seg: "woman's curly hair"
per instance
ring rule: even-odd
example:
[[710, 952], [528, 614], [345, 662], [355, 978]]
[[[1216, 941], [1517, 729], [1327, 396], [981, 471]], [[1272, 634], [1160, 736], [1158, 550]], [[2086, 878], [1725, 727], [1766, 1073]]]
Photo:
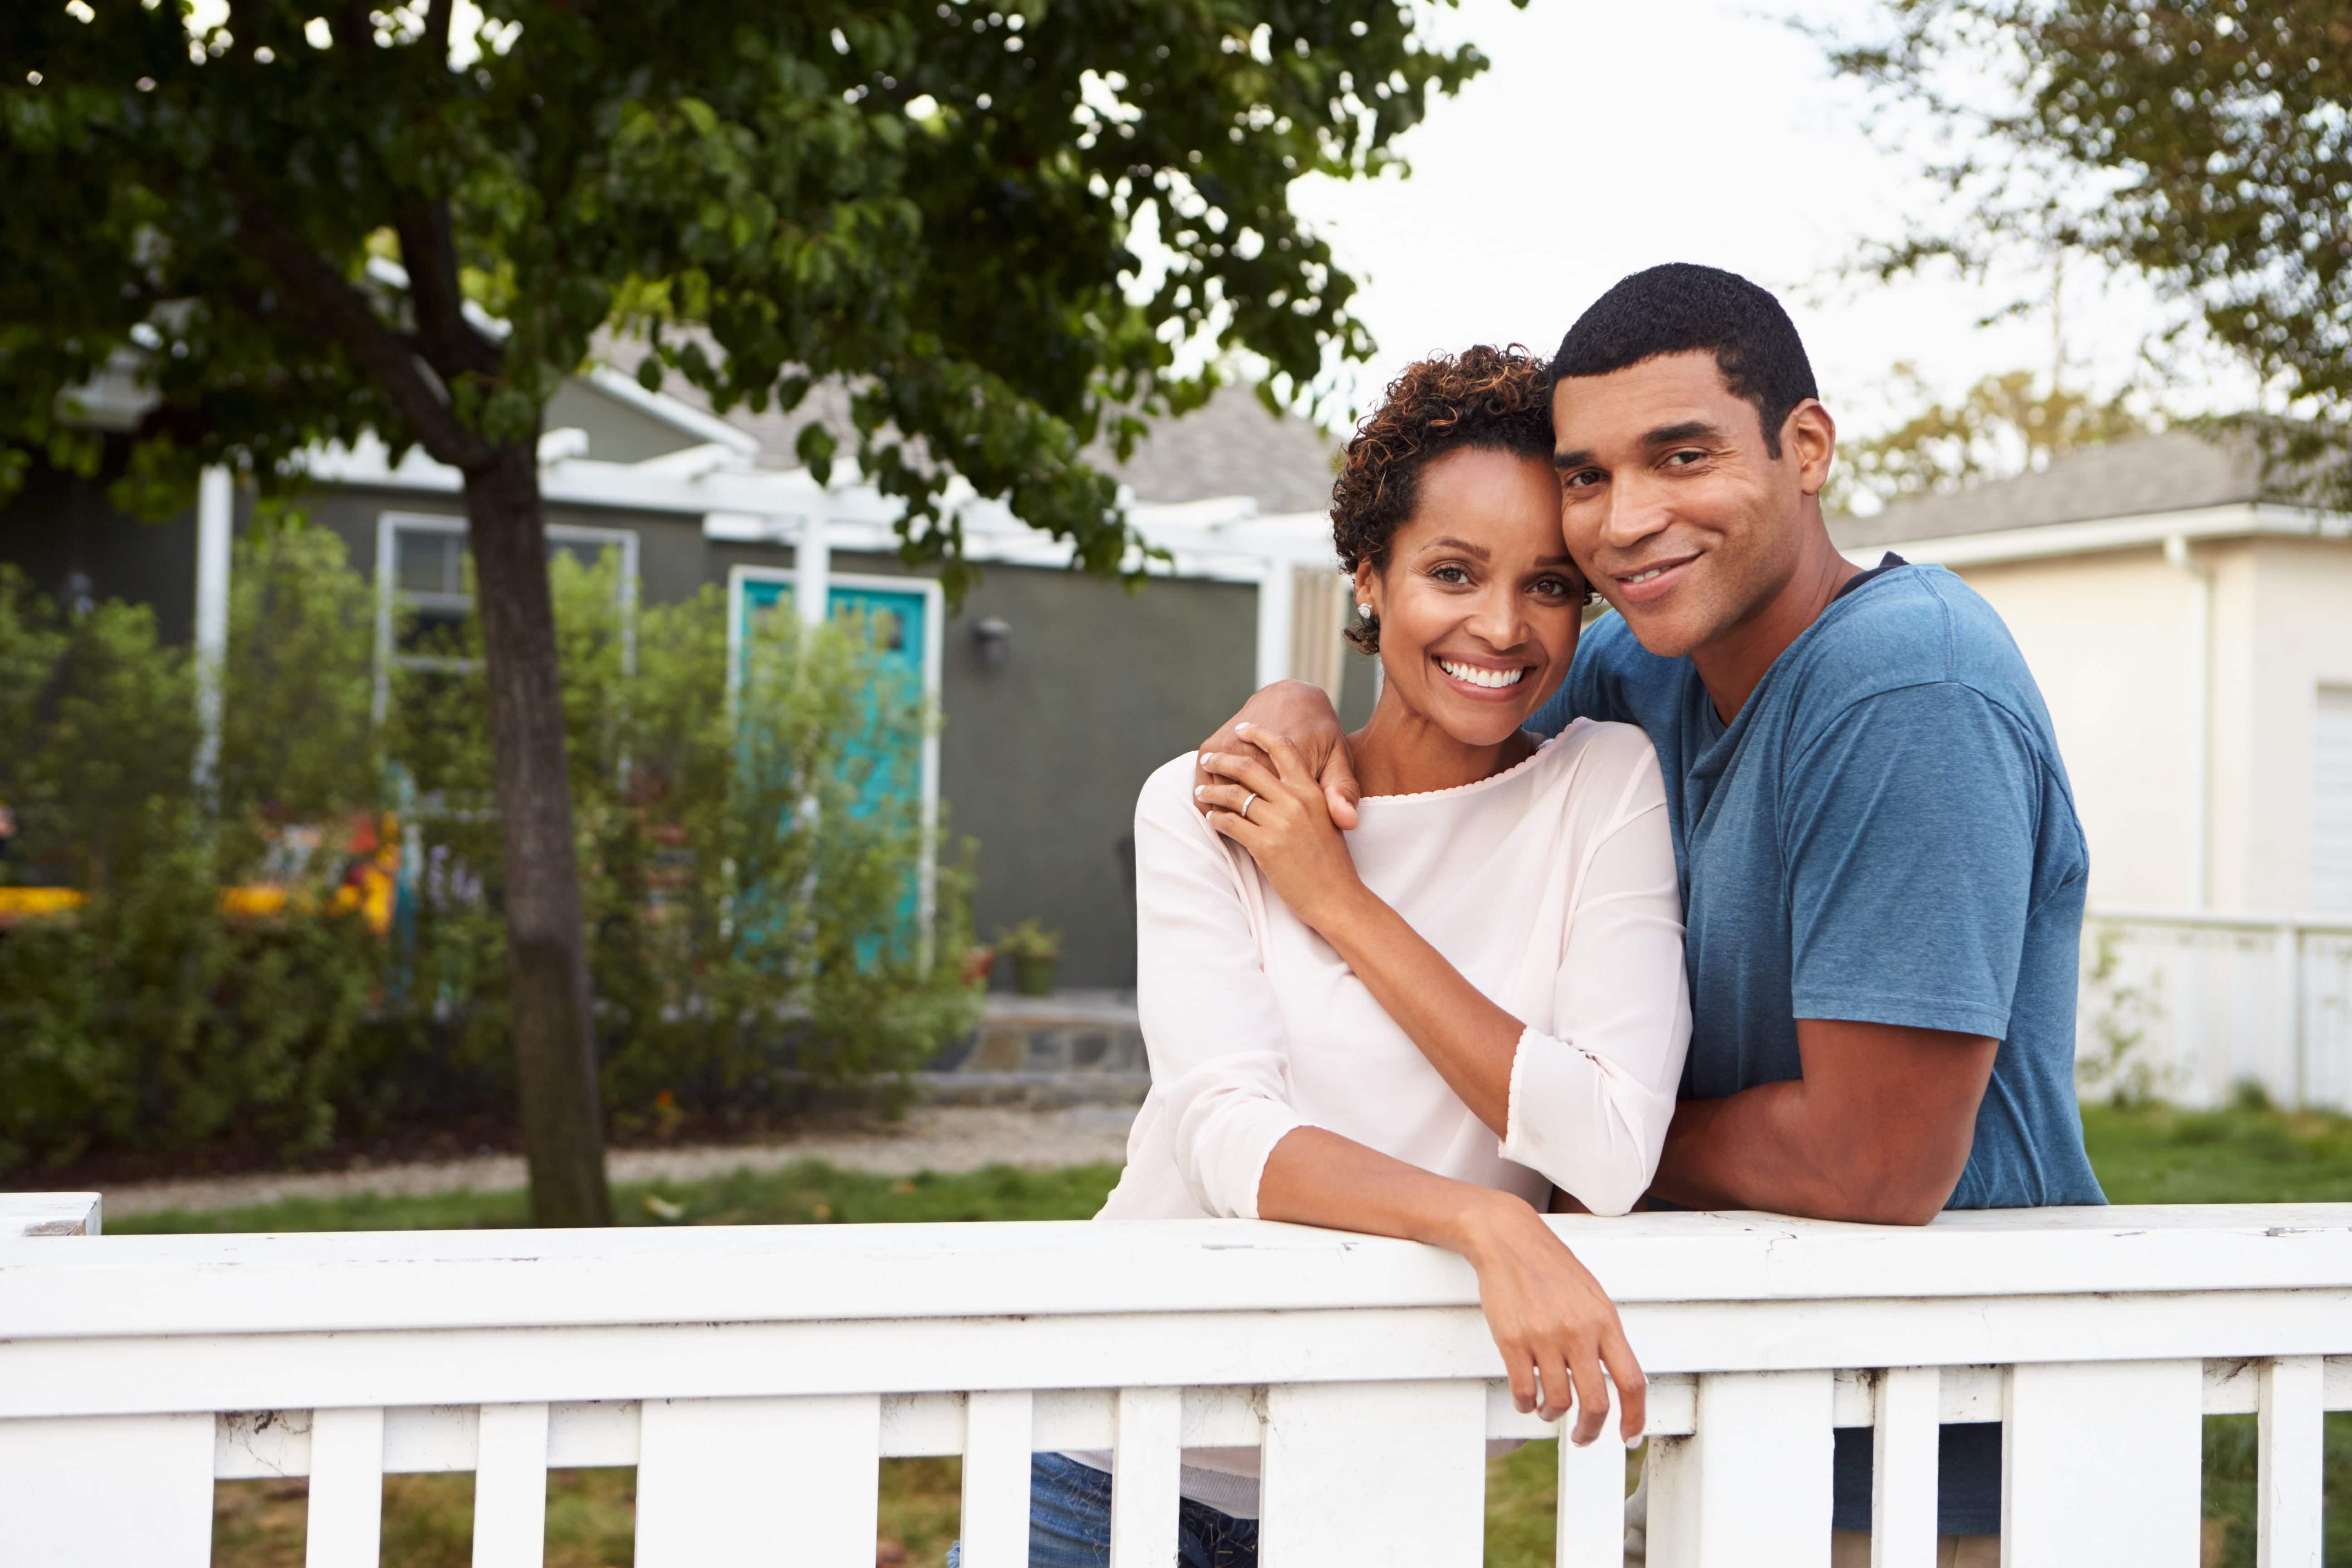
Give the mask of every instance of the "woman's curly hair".
[[[1497, 450], [1549, 461], [1554, 448], [1546, 365], [1520, 344], [1506, 346], [1477, 345], [1457, 355], [1438, 355], [1412, 363], [1387, 386], [1380, 405], [1360, 423], [1347, 447], [1332, 493], [1331, 514], [1335, 544], [1342, 570], [1352, 574], [1362, 563], [1384, 572], [1391, 539], [1416, 510], [1419, 474], [1433, 459], [1461, 449]], [[1379, 651], [1378, 617], [1368, 616], [1346, 630], [1348, 639], [1368, 654]]]

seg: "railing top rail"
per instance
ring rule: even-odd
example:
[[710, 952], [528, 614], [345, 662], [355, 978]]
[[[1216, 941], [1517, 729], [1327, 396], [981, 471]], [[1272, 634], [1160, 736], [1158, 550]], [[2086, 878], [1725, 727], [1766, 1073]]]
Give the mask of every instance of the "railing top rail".
[[[1457, 1306], [1475, 1304], [1475, 1277], [1456, 1257], [1416, 1244], [1290, 1226], [1238, 1221], [1035, 1223], [112, 1237], [0, 1244], [0, 1340], [246, 1333]], [[1557, 1217], [1553, 1222], [1622, 1303], [2352, 1288], [2352, 1204], [1977, 1211], [1947, 1215], [1923, 1229], [1845, 1225], [1744, 1213]]]
[[2305, 935], [2352, 936], [2352, 911], [2305, 911], [2299, 913], [2094, 906], [2085, 911], [2086, 921], [2267, 931], [2291, 928]]

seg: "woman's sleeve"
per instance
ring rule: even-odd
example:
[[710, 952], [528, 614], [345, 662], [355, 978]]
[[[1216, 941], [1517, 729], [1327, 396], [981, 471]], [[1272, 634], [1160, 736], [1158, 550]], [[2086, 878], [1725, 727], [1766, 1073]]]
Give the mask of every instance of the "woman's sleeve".
[[[1528, 1028], [1520, 1037], [1513, 1066], [1503, 1156], [1542, 1173], [1596, 1214], [1625, 1214], [1648, 1188], [1661, 1155], [1689, 1041], [1692, 1017], [1685, 968], [1684, 924], [1663, 781], [1647, 739], [1635, 731], [1619, 744], [1633, 757], [1579, 879], [1555, 989], [1556, 1037]], [[1589, 784], [1614, 783], [1615, 770], [1603, 769]]]
[[1282, 1137], [1304, 1122], [1293, 1110], [1286, 1032], [1252, 927], [1265, 913], [1254, 879], [1245, 882], [1225, 841], [1211, 829], [1191, 801], [1192, 761], [1188, 756], [1153, 774], [1139, 795], [1135, 822], [1138, 915], [1138, 1008], [1156, 1095], [1167, 1108], [1173, 1159], [1194, 1202], [1213, 1215], [1256, 1218], [1259, 1184], [1267, 1158]]

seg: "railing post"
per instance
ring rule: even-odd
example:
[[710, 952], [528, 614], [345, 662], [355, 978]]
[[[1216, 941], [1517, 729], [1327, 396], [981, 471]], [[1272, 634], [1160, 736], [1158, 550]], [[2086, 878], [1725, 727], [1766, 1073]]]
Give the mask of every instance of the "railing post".
[[2027, 1564], [2105, 1563], [2189, 1567], [2198, 1562], [2200, 1521], [2203, 1365], [2200, 1360], [2029, 1363], [2011, 1368], [2003, 1404], [2003, 1562]]
[[473, 1568], [541, 1568], [544, 1557], [548, 1448], [550, 1416], [546, 1403], [483, 1405], [479, 1414], [472, 1554]]
[[1652, 1469], [1648, 1543], [1651, 1568], [1746, 1568], [1769, 1563], [1777, 1568], [1828, 1568], [1832, 1497], [1832, 1376], [1826, 1371], [1707, 1373], [1699, 1379], [1693, 1436], [1668, 1448]]
[[2319, 1568], [2322, 1559], [2324, 1361], [2318, 1356], [2275, 1359], [2263, 1368], [2259, 1391], [2257, 1568]]
[[319, 1408], [312, 1417], [306, 1568], [376, 1568], [380, 1554], [383, 1501], [383, 1412], [381, 1407]]
[[635, 1560], [638, 1568], [761, 1568], [785, 1561], [813, 1568], [860, 1568], [871, 1559], [878, 1509], [880, 1400], [870, 1394], [697, 1398], [645, 1401], [640, 1415]]
[[971, 1392], [966, 1401], [966, 1432], [962, 1470], [962, 1562], [969, 1568], [1023, 1568], [1028, 1562], [1034, 1413], [1034, 1394], [1024, 1391]]
[[1625, 1450], [1612, 1410], [1594, 1442], [1580, 1448], [1569, 1440], [1568, 1428], [1574, 1415], [1562, 1419], [1559, 1448], [1559, 1512], [1556, 1558], [1558, 1568], [1622, 1568], [1625, 1552]]
[[1269, 1563], [1344, 1563], [1352, 1568], [1476, 1568], [1483, 1548], [1486, 1390], [1483, 1382], [1466, 1381], [1277, 1384], [1269, 1389], [1264, 1454], [1260, 1551]]
[[2278, 927], [2279, 963], [2282, 990], [2281, 1026], [2284, 1031], [2285, 1058], [2290, 1068], [2292, 1089], [2291, 1108], [2299, 1110], [2306, 1108], [2309, 1089], [2305, 1052], [2302, 1005], [2301, 930], [2292, 921]]
[[1935, 1568], [1939, 1476], [1939, 1417], [1941, 1404], [1941, 1370], [1936, 1367], [1896, 1367], [1879, 1373], [1874, 1396], [1872, 1568]]
[[1109, 1550], [1111, 1568], [1163, 1568], [1178, 1552], [1181, 1426], [1181, 1392], [1172, 1388], [1129, 1388], [1118, 1393], [1115, 1419], [1115, 1464]]

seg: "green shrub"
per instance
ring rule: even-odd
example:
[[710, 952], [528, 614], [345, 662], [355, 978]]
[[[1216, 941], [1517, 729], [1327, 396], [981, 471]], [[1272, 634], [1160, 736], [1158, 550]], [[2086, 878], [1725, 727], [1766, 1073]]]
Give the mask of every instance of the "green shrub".
[[[0, 658], [14, 695], [0, 715], [0, 790], [19, 826], [4, 874], [12, 883], [77, 887], [89, 901], [71, 915], [26, 922], [0, 939], [0, 1169], [97, 1148], [169, 1148], [229, 1134], [299, 1148], [331, 1137], [341, 1061], [384, 963], [380, 947], [356, 914], [329, 909], [337, 860], [331, 833], [290, 859], [284, 827], [369, 803], [378, 792], [362, 686], [356, 704], [336, 699], [353, 673], [365, 679], [366, 595], [331, 535], [286, 526], [261, 530], [238, 550], [228, 655], [220, 678], [228, 721], [210, 790], [197, 780], [196, 672], [186, 650], [161, 646], [147, 608], [104, 603], [70, 621], [0, 570]], [[258, 879], [265, 863], [310, 915], [255, 921], [223, 918], [220, 889]]]
[[[108, 603], [70, 619], [0, 568], [0, 795], [20, 825], [0, 880], [80, 888], [84, 906], [0, 933], [0, 1171], [101, 1149], [166, 1151], [227, 1137], [291, 1153], [355, 1131], [513, 1114], [488, 700], [471, 625], [408, 642], [446, 658], [439, 668], [398, 670], [384, 725], [374, 722], [373, 595], [331, 534], [289, 521], [259, 527], [237, 546], [218, 756], [200, 779], [196, 668], [187, 651], [161, 645], [147, 610]], [[877, 797], [866, 786], [934, 716], [882, 675], [859, 626], [761, 637], [730, 693], [724, 600], [716, 589], [624, 619], [615, 557], [587, 565], [558, 554], [551, 568], [606, 1103], [623, 1130], [688, 1109], [768, 1105], [811, 1086], [897, 1080], [971, 1026], [979, 1002], [959, 981], [969, 934], [969, 858], [944, 859], [929, 920], [914, 902], [925, 829], [911, 795]], [[352, 822], [388, 806], [399, 826], [411, 889], [388, 935], [334, 899]], [[220, 890], [266, 879], [291, 889], [282, 913], [225, 917]]]
[[[741, 679], [730, 691], [725, 597], [717, 587], [624, 620], [615, 554], [588, 565], [562, 553], [551, 560], [572, 796], [590, 931], [606, 1103], [629, 1131], [672, 1108], [773, 1103], [800, 1090], [907, 1073], [971, 1026], [979, 1003], [960, 978], [969, 932], [969, 856], [940, 863], [931, 920], [914, 906], [925, 830], [913, 791], [875, 794], [868, 788], [936, 716], [879, 668], [863, 627], [850, 623], [809, 635], [782, 616], [745, 652]], [[417, 830], [429, 866], [419, 911], [419, 993], [469, 1002], [455, 1058], [483, 1066], [505, 1061], [502, 931], [495, 921], [497, 832], [478, 630], [468, 624], [421, 643], [444, 668], [404, 670], [394, 685], [393, 751], [414, 764]]]

